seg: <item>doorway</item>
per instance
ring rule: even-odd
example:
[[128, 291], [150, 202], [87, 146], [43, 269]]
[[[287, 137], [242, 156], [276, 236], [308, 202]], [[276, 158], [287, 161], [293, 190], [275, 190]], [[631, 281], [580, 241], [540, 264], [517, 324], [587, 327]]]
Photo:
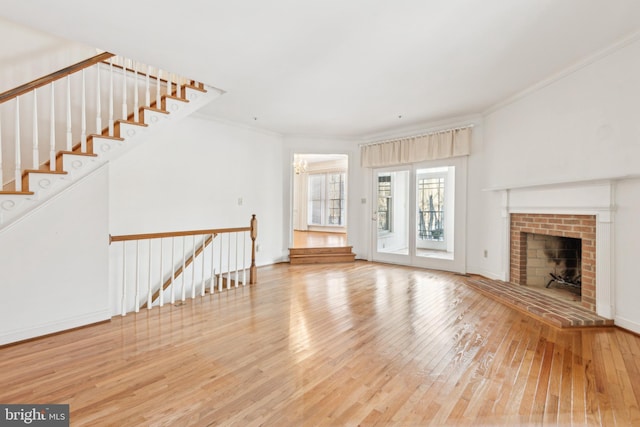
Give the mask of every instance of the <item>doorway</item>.
[[466, 157], [424, 163], [377, 169], [373, 170], [373, 191], [372, 198], [374, 205], [372, 234], [373, 250], [372, 260], [377, 261], [431, 268], [464, 273], [466, 269], [465, 238], [466, 228]]
[[347, 196], [348, 156], [344, 154], [303, 154], [295, 153], [293, 162], [292, 237], [291, 248], [302, 248], [343, 247], [347, 246]]

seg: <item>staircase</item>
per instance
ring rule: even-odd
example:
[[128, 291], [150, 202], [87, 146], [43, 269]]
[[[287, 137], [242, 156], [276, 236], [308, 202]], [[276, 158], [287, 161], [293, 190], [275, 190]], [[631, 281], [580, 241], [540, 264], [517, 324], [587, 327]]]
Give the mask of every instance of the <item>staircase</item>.
[[0, 230], [23, 216], [104, 164], [143, 142], [168, 123], [189, 115], [219, 96], [223, 91], [163, 70], [108, 53], [103, 53], [1, 94], [0, 95]]
[[329, 247], [307, 248], [289, 248], [289, 254], [290, 264], [309, 264], [330, 263], [353, 262], [355, 261], [355, 255], [352, 251], [352, 246], [344, 246], [342, 247]]

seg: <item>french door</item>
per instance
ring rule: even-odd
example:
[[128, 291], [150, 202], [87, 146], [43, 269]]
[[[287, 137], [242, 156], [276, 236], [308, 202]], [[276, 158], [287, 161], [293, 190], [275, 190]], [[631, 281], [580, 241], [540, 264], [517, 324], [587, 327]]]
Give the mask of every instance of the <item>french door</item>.
[[464, 273], [466, 262], [465, 246], [466, 202], [466, 156], [452, 159], [373, 170], [373, 197], [374, 205], [372, 234], [373, 250], [372, 260], [377, 261], [439, 269]]

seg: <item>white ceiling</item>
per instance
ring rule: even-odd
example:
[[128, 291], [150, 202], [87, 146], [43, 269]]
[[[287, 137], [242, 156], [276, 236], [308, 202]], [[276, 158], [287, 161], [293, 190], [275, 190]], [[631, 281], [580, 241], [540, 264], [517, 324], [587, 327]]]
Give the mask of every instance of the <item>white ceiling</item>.
[[478, 113], [640, 30], [640, 0], [217, 0], [112, 0], [100, 3], [83, 0], [2, 0], [0, 14], [8, 19], [70, 39], [181, 73], [227, 91], [203, 112], [219, 118], [288, 135], [340, 136], [361, 138], [449, 118]]

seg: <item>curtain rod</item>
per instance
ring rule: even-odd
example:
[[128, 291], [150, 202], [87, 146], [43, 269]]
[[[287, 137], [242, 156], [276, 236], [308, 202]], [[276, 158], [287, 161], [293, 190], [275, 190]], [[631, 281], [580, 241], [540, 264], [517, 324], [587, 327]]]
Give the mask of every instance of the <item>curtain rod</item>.
[[417, 135], [403, 137], [399, 138], [395, 138], [379, 141], [364, 143], [359, 144], [359, 147], [368, 146], [398, 141], [415, 138], [418, 138], [431, 135], [465, 129], [468, 128], [472, 128], [476, 125], [472, 124], [467, 124], [469, 125], [460, 126], [452, 128], [444, 129]]

